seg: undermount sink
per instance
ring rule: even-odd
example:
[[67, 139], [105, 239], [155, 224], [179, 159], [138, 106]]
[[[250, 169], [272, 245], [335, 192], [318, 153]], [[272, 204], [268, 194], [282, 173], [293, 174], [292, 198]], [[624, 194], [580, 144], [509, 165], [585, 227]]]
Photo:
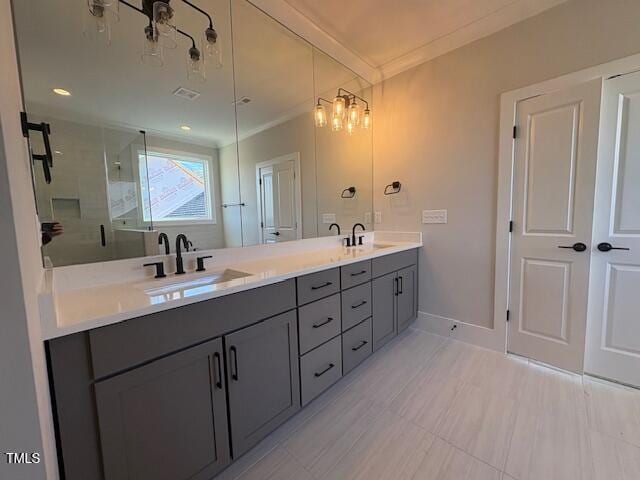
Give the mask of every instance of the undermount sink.
[[375, 242], [372, 246], [373, 250], [378, 249], [390, 248], [394, 246], [395, 245], [383, 244], [375, 244]]
[[177, 292], [183, 292], [186, 296], [189, 292], [194, 293], [204, 288], [205, 289], [213, 285], [250, 276], [252, 274], [231, 269], [226, 269], [218, 272], [209, 272], [195, 277], [192, 275], [185, 275], [183, 278], [173, 277], [169, 279], [159, 281], [157, 280], [136, 284], [135, 287], [144, 291], [147, 295], [152, 296], [171, 294]]

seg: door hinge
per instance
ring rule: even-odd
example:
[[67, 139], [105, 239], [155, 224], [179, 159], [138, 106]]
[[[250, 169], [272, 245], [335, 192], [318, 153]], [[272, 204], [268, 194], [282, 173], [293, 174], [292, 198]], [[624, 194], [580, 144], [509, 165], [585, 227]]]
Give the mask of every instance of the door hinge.
[[509, 221], [509, 233], [512, 233], [513, 231], [514, 223], [511, 219], [511, 221]]
[[518, 128], [515, 124], [513, 127], [513, 139], [516, 139], [517, 137], [518, 132]]
[[264, 228], [264, 224], [262, 221], [260, 225], [261, 225], [261, 228]]
[[510, 310], [507, 310], [506, 313], [506, 321], [509, 322], [510, 320]]

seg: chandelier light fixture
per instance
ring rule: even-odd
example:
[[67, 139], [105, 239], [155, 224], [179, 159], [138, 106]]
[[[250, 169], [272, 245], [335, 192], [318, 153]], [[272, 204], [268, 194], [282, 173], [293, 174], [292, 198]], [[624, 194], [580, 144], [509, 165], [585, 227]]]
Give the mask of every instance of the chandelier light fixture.
[[[336, 97], [331, 101], [319, 96], [314, 111], [315, 126], [319, 128], [325, 127], [328, 123], [327, 112], [324, 104], [331, 105], [331, 127], [333, 131], [337, 131], [346, 130], [347, 134], [352, 135], [356, 132], [358, 127], [367, 130], [371, 127], [371, 113], [368, 102], [363, 98], [343, 88], [339, 88]], [[363, 103], [364, 109], [361, 108]]]
[[103, 36], [107, 45], [111, 45], [112, 35], [112, 24], [119, 20], [119, 5], [121, 4], [145, 16], [148, 24], [144, 26], [143, 46], [141, 58], [142, 63], [154, 66], [162, 66], [164, 62], [164, 55], [166, 50], [172, 50], [178, 47], [178, 36], [183, 37], [191, 42], [186, 52], [187, 79], [202, 82], [206, 81], [205, 61], [217, 68], [222, 68], [222, 54], [219, 35], [214, 27], [213, 19], [207, 12], [188, 0], [173, 0], [174, 4], [179, 1], [205, 16], [208, 21], [208, 25], [201, 34], [195, 37], [178, 27], [176, 20], [176, 12], [169, 0], [140, 0], [140, 7], [126, 0], [87, 0], [89, 16], [93, 24], [92, 30], [99, 35]]

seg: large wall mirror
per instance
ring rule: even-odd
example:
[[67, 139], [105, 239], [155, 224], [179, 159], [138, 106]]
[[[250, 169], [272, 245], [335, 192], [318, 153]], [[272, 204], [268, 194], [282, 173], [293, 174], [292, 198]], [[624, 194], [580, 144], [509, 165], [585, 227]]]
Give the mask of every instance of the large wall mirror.
[[[175, 238], [181, 232], [188, 237], [191, 249], [204, 250], [278, 242], [336, 234], [327, 227], [336, 221], [345, 229], [358, 221], [370, 228], [372, 211], [371, 85], [244, 0], [155, 1], [151, 0], [24, 0], [13, 2], [25, 106], [30, 130], [35, 195], [43, 231], [43, 255], [48, 265], [59, 266], [155, 255], [174, 250]], [[50, 145], [51, 158], [47, 158], [46, 139]]]

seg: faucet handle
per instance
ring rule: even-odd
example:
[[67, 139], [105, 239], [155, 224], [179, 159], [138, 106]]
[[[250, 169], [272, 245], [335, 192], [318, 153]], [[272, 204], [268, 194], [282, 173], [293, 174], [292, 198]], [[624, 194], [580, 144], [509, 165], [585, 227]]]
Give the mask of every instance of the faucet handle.
[[358, 239], [359, 237], [358, 245], [363, 245], [364, 236], [359, 236]]
[[164, 264], [161, 260], [160, 262], [155, 262], [143, 264], [144, 267], [153, 266], [155, 266], [156, 269], [156, 273], [155, 278], [162, 278], [166, 277], [166, 275], [164, 271]]
[[196, 270], [197, 272], [201, 272], [206, 270], [204, 266], [204, 260], [207, 259], [214, 258], [210, 255], [207, 256], [197, 257], [196, 262], [197, 260], [197, 266]]
[[351, 245], [351, 238], [348, 236], [343, 239], [343, 244], [346, 240], [346, 247], [350, 247]]

